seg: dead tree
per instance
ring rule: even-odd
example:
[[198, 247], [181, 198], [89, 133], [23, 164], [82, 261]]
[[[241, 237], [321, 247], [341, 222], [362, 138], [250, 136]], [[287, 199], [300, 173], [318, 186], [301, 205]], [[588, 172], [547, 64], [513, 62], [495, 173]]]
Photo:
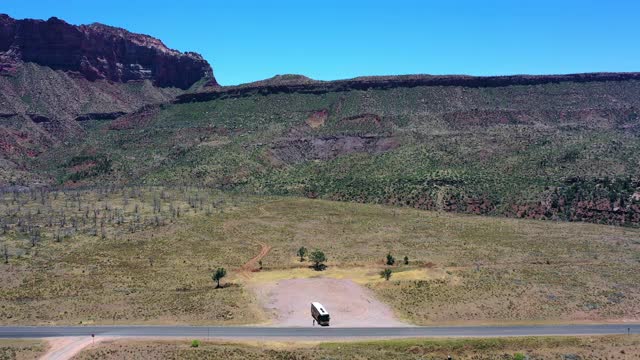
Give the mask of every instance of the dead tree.
[[153, 201], [153, 209], [154, 213], [160, 213], [161, 211], [161, 202], [159, 198], [154, 196]]
[[106, 235], [105, 226], [104, 220], [102, 220], [101, 223], [100, 228], [101, 226], [101, 239], [106, 239]]
[[37, 229], [32, 230], [30, 236], [31, 246], [34, 247], [39, 243], [40, 239], [40, 230], [36, 228]]

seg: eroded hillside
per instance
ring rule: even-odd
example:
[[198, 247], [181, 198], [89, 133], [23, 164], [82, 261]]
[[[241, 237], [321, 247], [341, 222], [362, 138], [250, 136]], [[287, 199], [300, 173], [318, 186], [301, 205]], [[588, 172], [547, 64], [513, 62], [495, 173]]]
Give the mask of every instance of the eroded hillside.
[[[400, 205], [425, 209], [543, 219], [556, 219], [617, 224], [637, 224], [640, 220], [640, 191], [638, 187], [640, 83], [634, 74], [596, 74], [552, 77], [524, 77], [513, 84], [481, 86], [490, 80], [463, 78], [463, 83], [406, 85], [400, 80], [393, 86], [363, 88], [347, 87], [320, 92], [295, 90], [297, 80], [314, 90], [315, 82], [305, 78], [281, 77], [251, 87], [251, 93], [237, 94], [237, 87], [204, 92], [213, 98], [185, 95], [173, 104], [151, 107], [114, 120], [82, 122], [89, 136], [83, 142], [40, 157], [41, 171], [54, 175], [61, 185], [75, 186], [106, 182], [161, 184], [195, 184], [249, 192]], [[269, 91], [272, 86], [294, 86], [291, 91]], [[93, 171], [102, 158], [109, 158], [109, 166]]]

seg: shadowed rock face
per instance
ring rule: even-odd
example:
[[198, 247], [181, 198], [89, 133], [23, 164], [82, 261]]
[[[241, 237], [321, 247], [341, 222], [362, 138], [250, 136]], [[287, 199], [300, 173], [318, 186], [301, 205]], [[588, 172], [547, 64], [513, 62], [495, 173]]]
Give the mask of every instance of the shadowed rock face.
[[218, 86], [210, 66], [199, 54], [185, 53], [167, 48], [161, 41], [146, 35], [134, 34], [122, 29], [99, 24], [75, 26], [56, 18], [45, 21], [32, 19], [16, 20], [0, 13], [0, 118], [6, 119], [0, 126], [0, 174], [2, 169], [2, 160], [7, 160], [19, 167], [25, 159], [38, 156], [52, 147], [81, 135], [84, 131], [79, 121], [112, 119], [135, 111], [147, 105], [166, 102], [190, 88], [201, 85]]
[[201, 56], [195, 53], [183, 53], [168, 48], [159, 40], [146, 35], [134, 34], [125, 30], [100, 24], [74, 26], [54, 17], [46, 21], [29, 19], [16, 20], [6, 15], [0, 15], [0, 73], [11, 72], [21, 62], [32, 62], [58, 70], [77, 72], [92, 81], [103, 79], [119, 82], [142, 80], [151, 80], [155, 86], [186, 89], [203, 78], [210, 79], [207, 84], [217, 86], [211, 67]]
[[568, 83], [612, 82], [635, 81], [640, 80], [640, 73], [590, 73], [555, 75], [526, 75], [492, 76], [442, 75], [423, 75], [373, 76], [331, 81], [321, 81], [295, 75], [277, 76], [271, 79], [234, 86], [216, 87], [206, 88], [202, 91], [179, 95], [176, 100], [177, 103], [183, 103], [205, 101], [221, 98], [227, 98], [284, 93], [323, 94], [333, 92], [345, 92], [355, 90], [383, 90], [396, 88], [433, 87], [490, 88], [495, 88], [513, 86], [530, 86], [554, 83]]

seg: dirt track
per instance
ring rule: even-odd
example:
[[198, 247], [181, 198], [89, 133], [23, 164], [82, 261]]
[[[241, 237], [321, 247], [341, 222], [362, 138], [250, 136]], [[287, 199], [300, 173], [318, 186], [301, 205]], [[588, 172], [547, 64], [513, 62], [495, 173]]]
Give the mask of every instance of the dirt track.
[[95, 344], [108, 340], [116, 339], [116, 337], [110, 337], [98, 336], [95, 340], [87, 336], [83, 337], [70, 337], [50, 338], [46, 340], [49, 344], [49, 348], [45, 354], [39, 360], [66, 360], [72, 358], [86, 348]]
[[259, 261], [265, 257], [268, 254], [272, 247], [264, 243], [260, 242], [261, 249], [259, 253], [243, 265], [240, 269], [240, 274], [245, 278], [249, 278], [251, 272], [256, 270], [258, 266]]
[[376, 300], [370, 291], [350, 280], [346, 280], [326, 278], [312, 278], [310, 279], [298, 279], [282, 280], [274, 283], [258, 284], [254, 286], [257, 296], [262, 304], [274, 317], [273, 326], [300, 326], [307, 327], [312, 326], [312, 319], [310, 315], [310, 304], [313, 300], [323, 304], [331, 315], [331, 327], [384, 327], [405, 326], [407, 325], [397, 320], [388, 306]]

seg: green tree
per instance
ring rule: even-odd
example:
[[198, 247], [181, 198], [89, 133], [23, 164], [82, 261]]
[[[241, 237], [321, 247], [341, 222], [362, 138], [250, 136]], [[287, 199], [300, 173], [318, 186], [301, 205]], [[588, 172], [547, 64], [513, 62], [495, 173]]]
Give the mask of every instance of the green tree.
[[322, 264], [327, 261], [327, 259], [324, 253], [325, 252], [323, 252], [319, 250], [314, 250], [310, 255], [310, 259], [314, 264], [314, 269], [319, 271], [324, 269], [326, 265]]
[[387, 281], [391, 278], [392, 272], [392, 270], [388, 268], [385, 269], [380, 272], [381, 279], [382, 278], [383, 278]]
[[299, 248], [297, 252], [297, 256], [301, 257], [300, 258], [300, 262], [303, 262], [306, 255], [308, 251], [306, 248], [306, 247], [303, 246]]
[[218, 268], [212, 276], [213, 281], [214, 281], [217, 283], [216, 288], [220, 288], [220, 280], [225, 277], [227, 273], [225, 269], [223, 268]]
[[407, 265], [409, 264], [409, 260], [408, 256], [405, 256], [404, 259], [404, 264]]
[[386, 265], [390, 265], [391, 266], [395, 264], [395, 258], [389, 253], [386, 257]]

